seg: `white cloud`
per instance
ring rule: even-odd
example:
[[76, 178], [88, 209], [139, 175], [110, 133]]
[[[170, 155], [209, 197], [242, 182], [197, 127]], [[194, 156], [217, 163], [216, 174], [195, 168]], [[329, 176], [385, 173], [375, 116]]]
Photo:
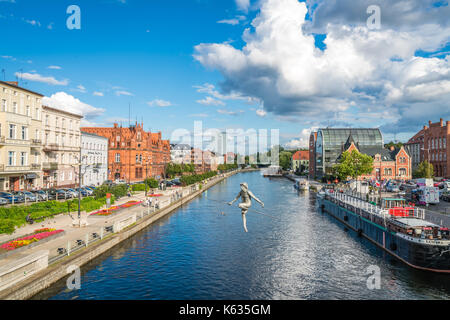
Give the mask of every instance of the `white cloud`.
[[114, 93], [118, 96], [124, 95], [127, 96], [134, 96], [133, 94], [127, 91], [117, 91]]
[[39, 26], [40, 28], [41, 24], [39, 21], [35, 20], [25, 20], [25, 22], [29, 24], [35, 26]]
[[213, 98], [209, 96], [208, 95], [205, 99], [197, 100], [196, 102], [203, 105], [210, 106], [225, 106], [225, 104], [224, 102]]
[[218, 109], [217, 112], [221, 114], [230, 115], [237, 115], [243, 113], [245, 112], [242, 110], [236, 111], [232, 111], [224, 109]]
[[[412, 9], [409, 18], [415, 21], [399, 27], [393, 18], [391, 24], [382, 24], [381, 30], [369, 30], [365, 23], [367, 6], [359, 13], [365, 17], [362, 23], [354, 24], [350, 21], [335, 19], [335, 23], [326, 24], [326, 19], [321, 27], [326, 35], [324, 50], [315, 47], [315, 37], [307, 31], [310, 22], [306, 20], [307, 8], [306, 3], [295, 0], [261, 0], [259, 13], [252, 22], [252, 28], [245, 30], [242, 37], [245, 44], [240, 50], [229, 43], [198, 44], [195, 48], [194, 58], [207, 68], [219, 71], [224, 77], [219, 94], [213, 85], [207, 84], [197, 90], [215, 97], [231, 93], [236, 96], [252, 98], [264, 105], [264, 110], [285, 120], [298, 122], [313, 118], [326, 124], [331, 119], [334, 124], [354, 124], [356, 119], [383, 121], [393, 123], [395, 119], [377, 119], [371, 116], [386, 111], [397, 116], [407, 125], [422, 123], [424, 108], [432, 112], [429, 116], [450, 116], [448, 105], [450, 98], [450, 56], [429, 58], [414, 56], [418, 50], [439, 50], [450, 37], [450, 22], [444, 21], [444, 14], [438, 16], [435, 22], [430, 18], [422, 24], [415, 17]], [[320, 6], [322, 13], [329, 5], [331, 11], [326, 16], [330, 18], [343, 2], [348, 9], [354, 1], [321, 1]], [[352, 14], [357, 17], [358, 12], [341, 11], [343, 15]], [[429, 13], [417, 12], [417, 16], [427, 16]], [[393, 7], [405, 5], [405, 2], [398, 2]], [[449, 10], [446, 6], [444, 13]], [[433, 8], [430, 12], [438, 11]], [[307, 3], [316, 3], [311, 0]]]
[[78, 85], [76, 91], [83, 92], [81, 93], [86, 93], [86, 89], [83, 85], [79, 84], [81, 85]]
[[51, 69], [59, 70], [62, 69], [60, 66], [53, 65], [51, 65], [46, 68]]
[[293, 149], [308, 148], [309, 146], [309, 140], [311, 132], [317, 130], [316, 126], [315, 128], [306, 129], [308, 128], [303, 129], [298, 135], [295, 135], [295, 138], [290, 140], [286, 143], [284, 145], [285, 148], [289, 149]]
[[258, 109], [257, 111], [256, 109], [256, 114], [261, 117], [265, 117], [267, 114], [267, 112], [262, 109]]
[[89, 120], [95, 117], [104, 114], [105, 110], [101, 108], [96, 108], [88, 104], [82, 102], [78, 99], [73, 96], [68, 94], [64, 92], [58, 92], [49, 97], [43, 97], [42, 104], [50, 107], [55, 108], [76, 114], [82, 115]]
[[217, 23], [222, 24], [238, 25], [240, 21], [237, 19], [225, 19], [223, 20], [217, 21]]
[[52, 30], [53, 28], [54, 23], [53, 22], [47, 25], [47, 29]]
[[235, 0], [237, 7], [240, 10], [247, 12], [250, 6], [250, 0]]
[[49, 76], [43, 76], [39, 74], [35, 73], [21, 73], [15, 72], [15, 76], [26, 80], [40, 82], [45, 83], [51, 85], [60, 85], [64, 86], [68, 85], [69, 81], [67, 79], [63, 80], [57, 80], [53, 77]]
[[101, 92], [95, 91], [93, 93], [94, 96], [98, 96], [102, 97], [105, 95]]
[[156, 99], [154, 100], [146, 103], [150, 106], [167, 107], [172, 106], [172, 103], [169, 101], [158, 99]]

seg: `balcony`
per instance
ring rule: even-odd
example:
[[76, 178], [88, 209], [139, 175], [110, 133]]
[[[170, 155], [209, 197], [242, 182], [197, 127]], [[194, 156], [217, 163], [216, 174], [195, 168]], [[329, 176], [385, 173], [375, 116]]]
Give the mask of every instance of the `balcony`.
[[31, 147], [41, 147], [42, 145], [42, 140], [38, 139], [32, 139], [31, 142]]
[[51, 163], [43, 163], [42, 165], [42, 169], [45, 170], [57, 170], [58, 168], [58, 163], [54, 162], [49, 162]]
[[59, 150], [59, 144], [54, 143], [50, 143], [52, 144], [49, 144], [45, 146], [44, 147], [44, 151], [55, 151]]

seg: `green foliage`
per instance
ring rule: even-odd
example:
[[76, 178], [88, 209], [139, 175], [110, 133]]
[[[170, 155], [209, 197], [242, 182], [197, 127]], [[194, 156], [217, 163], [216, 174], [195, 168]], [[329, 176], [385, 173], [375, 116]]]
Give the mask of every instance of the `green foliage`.
[[[29, 213], [32, 219], [38, 222], [61, 213], [72, 212], [76, 212], [78, 209], [78, 199], [71, 199], [73, 200], [61, 201], [49, 201], [37, 203], [34, 203], [28, 206], [22, 205], [17, 205], [7, 208], [0, 208], [0, 233], [10, 233], [14, 232], [15, 227], [19, 227], [26, 224], [26, 217]], [[104, 205], [106, 204], [106, 197], [96, 199], [92, 197], [87, 197], [82, 199], [81, 200], [81, 211], [89, 212], [100, 209]], [[113, 197], [110, 202], [113, 204], [115, 198]]]
[[195, 166], [192, 164], [184, 164], [168, 163], [166, 166], [166, 175], [171, 178], [176, 177], [174, 176], [179, 176], [186, 172], [191, 173], [195, 172]]
[[217, 175], [217, 172], [215, 171], [210, 171], [202, 174], [198, 174], [187, 176], [183, 176], [180, 178], [180, 182], [185, 186], [194, 184], [202, 181], [209, 178], [213, 177]]
[[122, 197], [127, 195], [127, 190], [128, 188], [126, 184], [118, 184], [120, 185], [115, 185], [111, 186], [105, 185], [100, 186], [94, 190], [94, 195], [93, 193], [94, 198], [98, 199], [101, 198], [105, 198], [107, 193], [109, 193], [113, 194], [115, 198], [117, 198]]
[[148, 178], [150, 179], [146, 179], [145, 181], [150, 188], [157, 188], [159, 187], [159, 183], [156, 179], [152, 178]]
[[220, 171], [226, 171], [234, 169], [237, 169], [238, 165], [236, 164], [219, 164], [217, 170]]
[[386, 147], [384, 148], [390, 149], [392, 146], [396, 148], [396, 149], [400, 149], [403, 145], [403, 143], [401, 142], [394, 143], [393, 141], [390, 142], [384, 145]]
[[373, 159], [371, 156], [360, 153], [356, 149], [351, 152], [346, 151], [341, 155], [340, 163], [333, 166], [333, 174], [337, 176], [341, 181], [345, 181], [349, 177], [356, 179], [360, 176], [372, 173], [373, 169]]
[[279, 164], [284, 170], [288, 170], [292, 167], [291, 166], [292, 153], [288, 151], [281, 151], [279, 154]]
[[414, 170], [413, 174], [413, 178], [433, 178], [434, 176], [434, 168], [432, 164], [425, 160], [419, 164], [416, 170]]

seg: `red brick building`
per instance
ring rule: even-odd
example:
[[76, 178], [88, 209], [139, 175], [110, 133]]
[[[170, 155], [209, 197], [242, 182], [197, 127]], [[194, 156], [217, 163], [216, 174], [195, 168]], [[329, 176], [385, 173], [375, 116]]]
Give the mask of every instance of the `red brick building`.
[[450, 149], [449, 145], [450, 131], [450, 121], [444, 122], [441, 117], [440, 122], [433, 123], [429, 120], [429, 125], [424, 127], [423, 142], [424, 156], [424, 160], [426, 160], [432, 164], [434, 168], [434, 173], [436, 177], [450, 178], [450, 173], [448, 169], [450, 166]]
[[128, 182], [133, 182], [142, 181], [147, 177], [164, 177], [166, 164], [170, 162], [171, 158], [169, 140], [161, 140], [161, 132], [155, 133], [144, 131], [143, 124], [136, 123], [134, 126], [126, 127], [119, 126], [116, 122], [113, 127], [85, 127], [81, 130], [108, 138], [108, 176], [110, 180], [122, 179]]
[[343, 150], [349, 152], [356, 150], [364, 154], [370, 155], [374, 159], [373, 166], [373, 172], [369, 175], [360, 176], [361, 179], [369, 179], [367, 180], [375, 179], [380, 181], [393, 179], [396, 180], [409, 180], [412, 178], [411, 159], [406, 149], [402, 146], [400, 149], [393, 147], [390, 149], [371, 147], [360, 147], [353, 141], [351, 135]]

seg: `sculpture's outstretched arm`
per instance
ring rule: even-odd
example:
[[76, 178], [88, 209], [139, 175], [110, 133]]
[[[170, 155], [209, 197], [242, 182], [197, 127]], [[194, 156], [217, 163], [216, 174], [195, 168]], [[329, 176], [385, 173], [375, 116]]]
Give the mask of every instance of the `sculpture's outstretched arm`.
[[230, 206], [235, 202], [241, 197], [241, 192], [239, 192], [235, 199], [228, 203]]
[[263, 207], [264, 207], [264, 203], [259, 199], [250, 191], [248, 191], [249, 194], [251, 198], [252, 198], [257, 202]]

